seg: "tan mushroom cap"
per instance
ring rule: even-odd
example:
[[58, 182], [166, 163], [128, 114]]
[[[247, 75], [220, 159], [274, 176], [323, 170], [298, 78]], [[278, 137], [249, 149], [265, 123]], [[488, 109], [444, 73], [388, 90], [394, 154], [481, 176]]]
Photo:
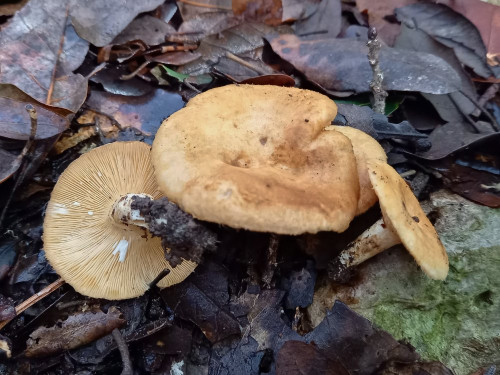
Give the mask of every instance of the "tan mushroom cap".
[[[148, 288], [148, 284], [165, 268], [171, 269], [170, 273], [158, 283], [158, 287], [166, 287], [181, 282], [195, 269], [196, 263], [185, 261], [173, 269], [165, 259], [160, 238], [153, 238], [145, 229], [116, 222], [110, 215], [114, 202], [127, 193], [146, 193], [157, 199], [161, 196], [157, 187], [150, 159], [150, 146], [141, 142], [116, 142], [91, 150], [70, 164], [60, 177], [53, 191], [46, 211], [43, 240], [47, 259], [59, 275], [79, 293], [95, 298], [118, 299], [132, 298], [142, 295]], [[118, 245], [127, 249], [125, 260], [121, 263], [118, 256], [112, 254]]]
[[448, 257], [435, 229], [423, 211], [417, 199], [407, 184], [393, 168], [384, 162], [371, 160], [367, 162], [370, 180], [379, 200], [385, 224], [398, 235], [402, 243], [415, 259], [417, 263], [428, 276], [433, 279], [442, 280], [446, 278], [449, 268]]
[[352, 144], [357, 164], [357, 170], [359, 178], [360, 192], [356, 215], [359, 215], [365, 212], [376, 203], [378, 199], [372, 187], [368, 173], [367, 165], [367, 161], [374, 159], [387, 163], [387, 157], [385, 152], [381, 145], [376, 140], [366, 133], [353, 127], [343, 126], [331, 126], [326, 129], [331, 129], [340, 132], [349, 138]]
[[339, 132], [324, 130], [336, 116], [336, 104], [324, 95], [306, 90], [273, 86], [229, 85], [199, 94], [182, 109], [164, 121], [155, 138], [153, 145], [152, 158], [159, 187], [166, 196], [196, 218], [248, 230], [286, 234], [314, 233], [321, 230], [345, 231], [355, 214], [359, 192], [359, 186], [355, 159], [350, 140]]

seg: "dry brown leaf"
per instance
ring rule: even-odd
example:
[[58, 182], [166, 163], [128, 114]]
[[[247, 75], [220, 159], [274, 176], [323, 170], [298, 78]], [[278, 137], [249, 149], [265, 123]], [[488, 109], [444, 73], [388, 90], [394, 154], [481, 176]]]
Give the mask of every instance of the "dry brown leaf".
[[76, 348], [91, 342], [110, 333], [114, 329], [120, 327], [127, 322], [121, 318], [121, 312], [114, 306], [109, 308], [107, 314], [101, 311], [93, 312], [89, 311], [72, 315], [62, 322], [58, 322], [55, 326], [49, 328], [45, 327], [40, 327], [32, 333], [27, 341], [27, 348], [24, 354], [28, 357], [45, 357], [58, 354], [64, 351]]

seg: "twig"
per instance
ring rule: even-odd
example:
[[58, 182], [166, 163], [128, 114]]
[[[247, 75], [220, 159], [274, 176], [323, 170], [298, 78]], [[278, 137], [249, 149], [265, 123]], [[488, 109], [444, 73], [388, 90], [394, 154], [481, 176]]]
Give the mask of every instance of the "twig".
[[269, 73], [259, 67], [252, 64], [229, 52], [226, 52], [226, 57], [252, 70], [261, 75], [265, 75], [269, 74]]
[[494, 98], [497, 93], [498, 93], [500, 89], [500, 85], [499, 83], [495, 83], [490, 86], [483, 94], [480, 98], [479, 97], [478, 103], [483, 106], [489, 101]]
[[[63, 279], [59, 277], [59, 279], [52, 283], [47, 286], [37, 293], [33, 295], [24, 301], [15, 308], [16, 317], [30, 307], [47, 296], [60, 287], [65, 283]], [[14, 318], [13, 318], [0, 322], [0, 330], [7, 324]]]
[[[496, 132], [500, 131], [500, 128], [494, 116], [490, 114], [476, 98], [468, 94], [467, 92], [460, 90], [460, 93], [467, 97], [480, 111], [486, 115], [491, 122], [490, 124], [493, 130]], [[452, 98], [451, 94], [449, 98]]]
[[89, 79], [96, 74], [106, 67], [107, 63], [105, 61], [97, 66], [85, 77], [87, 80]]
[[31, 128], [29, 137], [21, 153], [18, 157], [19, 168], [19, 172], [17, 176], [13, 187], [0, 215], [0, 228], [1, 228], [8, 209], [17, 189], [24, 179], [26, 175], [27, 167], [23, 164], [30, 161], [32, 152], [34, 151], [34, 147], [33, 147], [36, 135], [37, 129], [37, 113], [35, 109], [31, 104], [27, 104], [25, 108], [28, 113], [30, 117]]
[[123, 365], [123, 369], [120, 375], [133, 375], [133, 370], [129, 352], [127, 345], [119, 329], [115, 328], [112, 332], [112, 335], [116, 343], [121, 356]]
[[149, 284], [149, 289], [153, 288], [154, 287], [165, 277], [170, 273], [170, 270], [167, 268], [165, 268], [160, 274], [156, 276], [154, 280]]
[[142, 69], [146, 68], [150, 61], [145, 61], [145, 62], [132, 72], [128, 74], [120, 76], [120, 80], [129, 80], [135, 77]]
[[370, 83], [370, 87], [372, 91], [374, 99], [373, 107], [373, 111], [383, 114], [385, 113], [385, 101], [388, 95], [382, 86], [384, 77], [379, 62], [379, 55], [381, 47], [381, 44], [377, 37], [377, 31], [375, 27], [370, 27], [368, 34], [368, 39], [367, 45], [369, 49], [368, 58], [373, 73], [373, 77]]
[[263, 284], [267, 289], [271, 288], [272, 281], [277, 264], [277, 251], [279, 244], [279, 239], [280, 239], [279, 235], [271, 234], [269, 241], [269, 245], [267, 251], [266, 263], [262, 277]]

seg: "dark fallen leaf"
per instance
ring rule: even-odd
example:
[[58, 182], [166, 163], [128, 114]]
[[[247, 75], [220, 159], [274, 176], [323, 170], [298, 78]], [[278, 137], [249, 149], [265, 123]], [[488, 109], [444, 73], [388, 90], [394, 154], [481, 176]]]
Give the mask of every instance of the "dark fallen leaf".
[[459, 122], [463, 120], [464, 116], [469, 114], [476, 108], [469, 98], [476, 98], [476, 90], [469, 76], [464, 70], [461, 63], [457, 58], [452, 48], [450, 48], [436, 41], [422, 30], [415, 28], [410, 28], [404, 24], [401, 26], [401, 32], [397, 39], [395, 44], [396, 48], [411, 50], [418, 52], [423, 52], [430, 53], [439, 57], [446, 61], [454, 70], [458, 74], [460, 81], [457, 91], [446, 95], [424, 94], [422, 95], [431, 102], [436, 109], [443, 120], [449, 122]]
[[57, 354], [69, 349], [73, 349], [91, 342], [103, 336], [107, 335], [115, 328], [120, 327], [127, 322], [121, 318], [121, 313], [117, 308], [111, 307], [106, 314], [101, 311], [77, 313], [68, 317], [65, 321], [61, 322], [50, 328], [44, 327], [40, 327], [31, 334], [27, 342], [27, 348], [24, 354], [28, 357], [45, 357]]
[[387, 117], [381, 114], [375, 113], [372, 117], [372, 125], [374, 129], [377, 133], [379, 139], [409, 139], [413, 140], [427, 138], [427, 135], [419, 132], [414, 129], [408, 121], [403, 121], [399, 124], [395, 124], [388, 122]]
[[0, 295], [0, 321], [11, 319], [16, 316], [16, 314], [15, 305], [13, 300], [1, 294]]
[[304, 0], [282, 0], [283, 15], [282, 16], [282, 22], [288, 22], [306, 19], [312, 15], [316, 11], [318, 3], [314, 1], [310, 0], [302, 1]]
[[281, 0], [232, 0], [232, 6], [234, 14], [248, 21], [257, 22], [261, 22], [271, 26], [275, 26], [282, 23], [282, 7]]
[[498, 139], [500, 133], [495, 133], [489, 124], [482, 122], [477, 122], [476, 125], [481, 132], [477, 133], [473, 132], [469, 123], [450, 123], [440, 126], [433, 130], [429, 136], [429, 140], [432, 144], [431, 150], [418, 154], [419, 157], [430, 160], [435, 160], [443, 158], [453, 153], [471, 146], [473, 143], [483, 141], [489, 139]]
[[333, 121], [337, 125], [343, 125], [347, 126], [354, 127], [370, 135], [375, 138], [377, 138], [377, 134], [373, 126], [373, 117], [375, 113], [370, 107], [366, 106], [361, 107], [356, 105], [343, 103], [338, 103], [338, 112], [337, 117], [343, 120], [338, 122]]
[[274, 30], [270, 27], [262, 24], [256, 24], [244, 23], [222, 32], [217, 35], [212, 35], [207, 37], [202, 40], [199, 47], [196, 51], [203, 56], [199, 59], [185, 65], [181, 68], [179, 72], [184, 74], [197, 75], [209, 73], [212, 66], [218, 62], [221, 56], [225, 56], [227, 52], [232, 53], [241, 57], [243, 54], [252, 52], [264, 46], [263, 36]]
[[[3, 97], [0, 97], [0, 136], [12, 139], [21, 140], [26, 140], [30, 137], [31, 127], [31, 121], [29, 115], [25, 109], [26, 103]], [[58, 134], [62, 132], [68, 127], [69, 123], [68, 119], [60, 116], [39, 106], [34, 106], [37, 113], [37, 124], [36, 139], [44, 139]]]
[[500, 208], [500, 176], [490, 173], [454, 163], [447, 169], [439, 171], [444, 177], [443, 181], [446, 187], [456, 193], [468, 199], [486, 206], [496, 208]]
[[392, 363], [385, 367], [381, 370], [376, 372], [376, 375], [453, 375], [453, 372], [447, 368], [440, 362], [415, 362], [410, 364], [398, 363]]
[[288, 278], [282, 280], [284, 290], [288, 291], [285, 301], [285, 307], [289, 309], [295, 309], [297, 307], [305, 308], [312, 303], [317, 272], [313, 261], [308, 261], [305, 267], [298, 271], [293, 271]]
[[[280, 57], [289, 62], [298, 70], [306, 75], [308, 79], [318, 84], [327, 90], [337, 92], [361, 93], [370, 91], [369, 84], [372, 78], [372, 73], [367, 56], [367, 48], [365, 43], [356, 40], [336, 39], [303, 40], [294, 35], [287, 34], [282, 36], [266, 37], [273, 49]], [[408, 91], [415, 91], [442, 94], [456, 91], [459, 84], [459, 78], [455, 71], [444, 61], [438, 57], [429, 54], [383, 47], [380, 54], [380, 62], [381, 68], [384, 73], [384, 87], [389, 90]]]
[[21, 283], [27, 283], [34, 284], [47, 270], [49, 266], [43, 252], [38, 253], [29, 256], [19, 257], [18, 261], [15, 267], [15, 272], [12, 276], [11, 280], [12, 280], [14, 284]]
[[417, 361], [420, 357], [413, 349], [396, 341], [391, 335], [384, 331], [376, 328], [366, 319], [351, 310], [342, 302], [336, 301], [332, 309], [318, 326], [311, 332], [305, 336], [305, 342], [310, 343], [314, 342], [318, 349], [328, 358], [336, 359], [351, 374], [367, 375], [372, 374], [383, 365], [391, 360], [405, 363]]
[[0, 238], [0, 281], [3, 280], [8, 273], [15, 262], [17, 255], [17, 245], [19, 240], [15, 238], [8, 234], [3, 234]]
[[20, 147], [16, 150], [11, 150], [7, 151], [1, 148], [0, 149], [0, 183], [4, 182], [9, 178], [19, 169], [21, 162], [21, 154], [22, 150]]
[[423, 31], [440, 43], [453, 49], [458, 59], [465, 65], [473, 69], [476, 74], [486, 78], [490, 77], [492, 73], [486, 62], [486, 49], [480, 34], [472, 22], [460, 14], [445, 5], [429, 3], [418, 3], [396, 9], [396, 15], [399, 21], [404, 23], [411, 28], [417, 28]]
[[381, 1], [357, 0], [356, 5], [360, 12], [368, 14], [368, 22], [370, 26], [375, 27], [380, 38], [389, 46], [393, 46], [396, 38], [400, 30], [400, 24], [396, 22], [389, 22], [388, 17], [393, 16], [395, 8], [404, 6], [405, 5], [413, 4], [416, 0], [389, 0]]
[[185, 19], [178, 29], [178, 33], [170, 38], [170, 41], [185, 42], [194, 43], [200, 41], [203, 37], [220, 33], [241, 23], [241, 20], [233, 16], [227, 12], [215, 12], [201, 13], [190, 19]]
[[88, 43], [80, 38], [69, 23], [67, 15], [70, 0], [33, 0], [15, 14], [11, 21], [0, 31], [0, 44], [2, 51], [0, 58], [0, 83], [13, 84], [38, 101], [51, 106], [66, 108], [73, 112], [77, 111], [85, 99], [87, 91], [86, 79], [81, 75], [71, 73], [81, 65], [88, 50]]
[[0, 353], [2, 353], [3, 352], [7, 358], [11, 358], [12, 352], [12, 344], [11, 340], [7, 337], [0, 334]]
[[139, 1], [131, 0], [127, 1], [117, 0], [110, 0], [103, 2], [97, 2], [87, 3], [75, 0], [71, 0], [70, 16], [72, 24], [79, 36], [96, 46], [101, 47], [108, 44], [127, 27], [136, 16], [141, 13], [153, 10], [164, 2], [164, 0], [149, 0]]
[[104, 90], [112, 94], [127, 96], [141, 96], [150, 93], [155, 89], [154, 86], [136, 76], [128, 80], [121, 80], [122, 76], [130, 73], [125, 64], [115, 65], [110, 64], [89, 79], [93, 82], [99, 83], [103, 86]]
[[280, 350], [277, 357], [276, 372], [277, 375], [349, 375], [349, 373], [342, 365], [339, 361], [334, 358], [328, 357], [313, 344], [309, 344], [299, 341], [287, 341]]
[[297, 35], [305, 39], [328, 38], [335, 38], [340, 33], [342, 24], [341, 13], [341, 4], [340, 0], [324, 0], [316, 4], [316, 10], [307, 18], [298, 20], [295, 24], [295, 30]]
[[164, 119], [173, 113], [182, 108], [184, 104], [181, 97], [177, 94], [171, 93], [162, 89], [156, 89], [153, 93], [138, 97], [129, 97], [97, 91], [92, 91], [86, 103], [89, 109], [94, 110], [99, 113], [108, 115], [114, 120], [123, 128], [131, 127], [139, 130], [147, 135], [154, 135]]
[[124, 44], [133, 40], [140, 40], [150, 46], [158, 45], [163, 43], [166, 41], [166, 37], [176, 32], [174, 27], [160, 19], [147, 15], [143, 15], [133, 20], [120, 34], [115, 37], [111, 43], [115, 45], [120, 44]]
[[194, 51], [178, 51], [176, 52], [168, 52], [163, 54], [157, 55], [145, 55], [145, 59], [148, 61], [177, 66], [181, 66], [196, 60], [201, 57], [201, 53]]
[[170, 355], [179, 355], [183, 357], [189, 353], [191, 349], [192, 335], [192, 329], [188, 328], [182, 328], [174, 325], [166, 329], [163, 329], [145, 339], [141, 345], [147, 352], [152, 352]]
[[447, 5], [457, 12], [461, 14], [473, 23], [478, 29], [487, 48], [487, 55], [492, 58], [500, 56], [500, 22], [497, 21], [500, 19], [500, 7], [496, 4], [486, 2], [478, 0], [455, 0], [451, 1], [447, 0], [442, 0], [440, 3]]
[[291, 77], [285, 74], [270, 74], [266, 75], [262, 75], [250, 78], [244, 79], [238, 83], [244, 84], [265, 85], [273, 85], [278, 86], [293, 87], [295, 84], [295, 80]]
[[191, 276], [187, 281], [169, 288], [162, 292], [162, 296], [177, 316], [182, 319], [190, 321], [197, 325], [211, 342], [215, 343], [230, 336], [240, 334], [240, 328], [238, 322], [230, 312], [228, 306], [229, 300], [228, 289], [227, 272], [220, 266], [213, 263], [206, 263], [198, 268], [196, 273]]
[[207, 13], [211, 13], [215, 12], [224, 13], [228, 17], [233, 17], [232, 4], [232, 0], [198, 0], [195, 5], [188, 2], [182, 1], [176, 1], [179, 10], [184, 21], [188, 21], [200, 15]]

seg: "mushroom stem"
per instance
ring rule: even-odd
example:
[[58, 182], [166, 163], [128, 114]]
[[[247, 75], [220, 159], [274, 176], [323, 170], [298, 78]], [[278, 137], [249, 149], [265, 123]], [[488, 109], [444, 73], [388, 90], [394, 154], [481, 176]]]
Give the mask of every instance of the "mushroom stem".
[[148, 229], [150, 229], [144, 218], [138, 209], [133, 209], [132, 204], [136, 198], [148, 198], [151, 200], [153, 200], [152, 196], [145, 194], [135, 194], [131, 193], [123, 196], [114, 203], [111, 214], [114, 220], [119, 223], [124, 223], [128, 225], [134, 225]]
[[349, 270], [353, 267], [397, 244], [401, 243], [399, 236], [394, 232], [384, 223], [383, 219], [380, 219], [364, 232], [344, 250], [339, 255], [336, 259], [329, 264], [328, 271], [330, 278], [336, 281], [344, 281], [348, 278]]

